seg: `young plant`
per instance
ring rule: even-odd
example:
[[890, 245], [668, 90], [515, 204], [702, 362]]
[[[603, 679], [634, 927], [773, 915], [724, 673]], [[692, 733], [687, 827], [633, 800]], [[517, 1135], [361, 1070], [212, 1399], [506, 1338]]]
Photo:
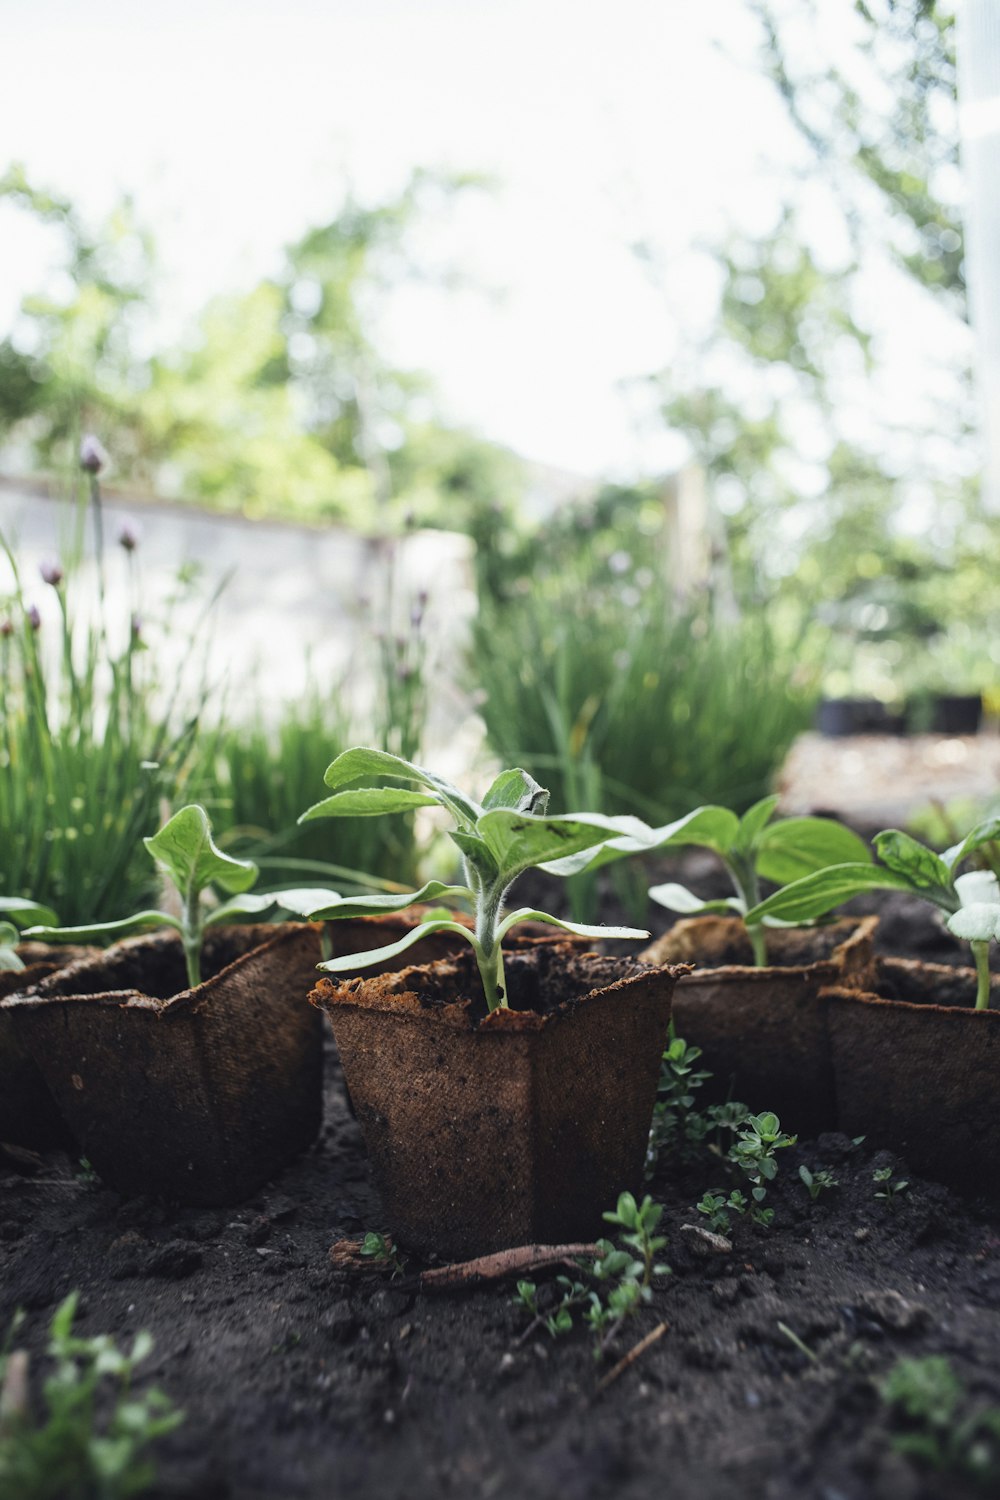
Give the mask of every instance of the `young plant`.
[[734, 1212], [765, 1228], [773, 1222], [774, 1210], [763, 1207], [768, 1185], [777, 1175], [778, 1165], [775, 1155], [777, 1151], [794, 1145], [797, 1138], [781, 1131], [779, 1118], [771, 1111], [756, 1115], [748, 1113], [740, 1126], [737, 1140], [727, 1154], [726, 1160], [742, 1171], [750, 1183], [750, 1200], [737, 1188], [727, 1194], [707, 1192], [697, 1204], [697, 1210], [708, 1217], [712, 1228], [725, 1233], [730, 1228], [729, 1211]]
[[[641, 938], [649, 935], [636, 929], [585, 925], [562, 920], [528, 907], [504, 913], [510, 885], [525, 871], [562, 856], [590, 849], [622, 831], [623, 820], [592, 814], [546, 815], [549, 793], [521, 768], [502, 771], [478, 804], [438, 775], [385, 752], [361, 747], [342, 752], [327, 769], [325, 782], [335, 793], [306, 811], [299, 820], [343, 816], [378, 816], [426, 806], [442, 806], [455, 821], [449, 835], [461, 854], [466, 884], [457, 886], [431, 880], [422, 889], [405, 893], [341, 898], [309, 913], [314, 921], [399, 912], [417, 903], [432, 901], [449, 908], [465, 902], [474, 910], [474, 931], [458, 923], [448, 914], [431, 914], [400, 940], [365, 953], [340, 956], [319, 966], [329, 972], [352, 972], [396, 956], [428, 934], [445, 930], [467, 940], [474, 950], [488, 1011], [508, 1005], [501, 940], [518, 923], [530, 920], [546, 923], [580, 936], [598, 938]], [[352, 783], [376, 775], [418, 784], [420, 792], [396, 786], [350, 788]]]
[[748, 913], [748, 920], [800, 923], [818, 919], [846, 901], [874, 890], [901, 890], [921, 897], [940, 910], [952, 934], [971, 943], [977, 974], [976, 1009], [987, 1009], [990, 997], [989, 944], [1000, 937], [1000, 885], [994, 870], [973, 870], [960, 875], [955, 872], [970, 856], [991, 857], [990, 847], [1000, 838], [1000, 818], [990, 818], [977, 825], [960, 841], [940, 855], [902, 831], [889, 829], [878, 834], [873, 843], [881, 865], [857, 862], [835, 863], [793, 882], [761, 902]]
[[682, 1038], [676, 1037], [672, 1021], [668, 1045], [662, 1055], [660, 1077], [647, 1154], [647, 1168], [653, 1167], [661, 1151], [675, 1144], [688, 1148], [701, 1142], [707, 1132], [706, 1116], [695, 1108], [697, 1092], [712, 1075], [706, 1070], [696, 1067], [703, 1050], [695, 1046], [689, 1046]]
[[878, 1200], [884, 1201], [888, 1207], [895, 1207], [898, 1196], [906, 1192], [909, 1186], [908, 1179], [893, 1179], [891, 1167], [884, 1167], [873, 1171], [873, 1181], [876, 1185], [877, 1189], [874, 1196]]
[[892, 1436], [893, 1449], [940, 1473], [953, 1473], [966, 1476], [980, 1484], [994, 1484], [1000, 1477], [1000, 1408], [980, 1409], [963, 1418], [959, 1414], [967, 1392], [945, 1356], [930, 1356], [923, 1358], [900, 1359], [883, 1380], [880, 1391], [884, 1403], [906, 1423], [906, 1430]]
[[[19, 940], [18, 928], [28, 923], [48, 923], [55, 924], [58, 920], [55, 913], [49, 908], [22, 898], [0, 898], [0, 971], [22, 971], [26, 965], [16, 951], [16, 946]], [[11, 920], [2, 920], [9, 916]]]
[[[179, 810], [154, 836], [145, 838], [143, 842], [162, 873], [168, 877], [180, 897], [181, 917], [160, 909], [148, 909], [116, 921], [76, 927], [32, 926], [24, 935], [52, 942], [80, 942], [118, 938], [146, 928], [170, 927], [181, 934], [189, 985], [195, 988], [201, 981], [201, 954], [206, 930], [211, 926], [261, 914], [271, 908], [279, 908], [298, 916], [325, 899], [337, 898], [335, 892], [313, 889], [248, 894], [259, 873], [253, 861], [230, 858], [216, 847], [207, 813], [194, 803]], [[230, 898], [210, 909], [203, 898], [212, 885], [218, 886]]]
[[783, 886], [835, 863], [871, 861], [867, 847], [858, 836], [835, 820], [813, 817], [794, 817], [772, 822], [779, 798], [770, 796], [756, 803], [741, 817], [725, 807], [702, 806], [675, 823], [650, 830], [637, 819], [624, 837], [612, 839], [599, 849], [546, 868], [567, 874], [596, 869], [608, 862], [642, 852], [658, 852], [670, 847], [698, 846], [711, 850], [724, 864], [736, 894], [719, 900], [704, 901], [682, 885], [667, 882], [650, 888], [649, 897], [671, 910], [686, 915], [733, 914], [744, 919], [756, 965], [767, 964], [765, 920], [750, 915], [760, 902], [761, 879]]
[[[42, 1384], [42, 1409], [36, 1416], [18, 1399], [0, 1413], [0, 1495], [13, 1500], [123, 1500], [147, 1491], [156, 1476], [147, 1449], [181, 1423], [184, 1415], [156, 1388], [138, 1393], [131, 1388], [134, 1371], [154, 1347], [149, 1333], [138, 1333], [130, 1355], [120, 1351], [108, 1335], [80, 1339], [71, 1332], [79, 1295], [74, 1292], [58, 1307], [51, 1325], [48, 1352], [54, 1366]], [[0, 1390], [15, 1361], [27, 1357], [0, 1349]]]
[[402, 1260], [391, 1237], [379, 1231], [366, 1231], [360, 1247], [360, 1255], [378, 1265], [390, 1270], [393, 1278], [402, 1273], [404, 1268]]
[[831, 1190], [839, 1185], [837, 1180], [829, 1169], [821, 1168], [812, 1171], [802, 1164], [799, 1168], [799, 1177], [806, 1188], [813, 1202], [817, 1201], [822, 1192]]

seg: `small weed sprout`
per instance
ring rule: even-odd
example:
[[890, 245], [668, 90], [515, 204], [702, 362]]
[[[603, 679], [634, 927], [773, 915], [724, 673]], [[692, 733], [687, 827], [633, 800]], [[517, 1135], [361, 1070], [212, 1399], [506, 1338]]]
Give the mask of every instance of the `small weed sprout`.
[[404, 1269], [403, 1262], [390, 1236], [377, 1231], [366, 1231], [359, 1250], [360, 1255], [391, 1270], [392, 1278], [402, 1274]]
[[938, 1472], [960, 1474], [980, 1484], [995, 1484], [1000, 1477], [1000, 1408], [986, 1408], [962, 1418], [959, 1412], [967, 1392], [946, 1358], [939, 1356], [899, 1360], [883, 1380], [880, 1391], [883, 1401], [906, 1425], [906, 1430], [894, 1434], [891, 1445], [898, 1452]]
[[814, 1172], [804, 1165], [800, 1165], [798, 1176], [806, 1188], [813, 1202], [817, 1201], [823, 1192], [831, 1190], [839, 1186], [838, 1181], [830, 1170], [825, 1168], [817, 1168]]
[[876, 1199], [883, 1201], [890, 1207], [895, 1207], [897, 1198], [908, 1190], [909, 1182], [905, 1179], [893, 1179], [893, 1170], [890, 1166], [873, 1170], [873, 1181], [878, 1188], [874, 1195]]
[[[248, 893], [259, 872], [251, 860], [236, 859], [220, 851], [214, 843], [210, 821], [203, 807], [193, 803], [175, 813], [154, 836], [142, 840], [148, 852], [179, 893], [182, 911], [180, 918], [163, 910], [149, 909], [117, 921], [77, 927], [34, 926], [27, 929], [25, 936], [45, 941], [74, 943], [122, 937], [142, 929], [168, 927], [181, 933], [188, 979], [191, 988], [201, 983], [201, 955], [207, 927], [263, 914], [275, 907], [299, 916], [326, 900], [338, 898], [335, 892], [313, 888], [267, 893]], [[229, 898], [210, 910], [202, 898], [212, 885], [218, 885]]]
[[726, 1160], [743, 1172], [750, 1185], [750, 1199], [741, 1190], [732, 1190], [727, 1194], [714, 1191], [706, 1193], [696, 1206], [709, 1219], [710, 1225], [715, 1232], [727, 1232], [731, 1227], [730, 1212], [746, 1217], [759, 1226], [766, 1228], [773, 1222], [773, 1210], [763, 1206], [767, 1193], [767, 1185], [774, 1180], [778, 1170], [776, 1152], [794, 1145], [797, 1138], [781, 1131], [779, 1118], [771, 1111], [758, 1114], [746, 1114], [739, 1126], [738, 1138], [728, 1151]]
[[695, 1109], [697, 1092], [712, 1075], [709, 1071], [696, 1067], [703, 1049], [690, 1045], [676, 1035], [671, 1021], [669, 1043], [662, 1056], [657, 1102], [654, 1108], [647, 1159], [647, 1165], [651, 1170], [662, 1151], [675, 1148], [686, 1151], [702, 1142], [707, 1132], [706, 1117]]
[[[42, 1412], [36, 1416], [25, 1410], [7, 1411], [0, 1422], [0, 1495], [6, 1500], [66, 1500], [70, 1497], [98, 1497], [102, 1500], [126, 1500], [149, 1489], [155, 1477], [154, 1467], [145, 1450], [184, 1421], [167, 1396], [154, 1388], [139, 1394], [132, 1389], [134, 1370], [152, 1350], [152, 1338], [144, 1331], [137, 1335], [130, 1355], [121, 1352], [108, 1335], [82, 1339], [71, 1332], [79, 1297], [74, 1291], [58, 1308], [51, 1323], [48, 1353], [54, 1367], [42, 1385]], [[8, 1348], [21, 1320], [17, 1319], [0, 1358], [0, 1388], [15, 1356]]]

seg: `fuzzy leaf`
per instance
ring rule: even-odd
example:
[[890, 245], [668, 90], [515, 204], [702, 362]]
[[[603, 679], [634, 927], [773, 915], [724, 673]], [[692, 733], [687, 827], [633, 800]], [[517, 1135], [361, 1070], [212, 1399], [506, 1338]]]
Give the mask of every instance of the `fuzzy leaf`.
[[154, 859], [167, 873], [185, 900], [192, 893], [199, 893], [211, 884], [217, 884], [228, 893], [244, 892], [254, 884], [259, 871], [252, 861], [232, 858], [218, 849], [212, 839], [211, 826], [205, 810], [196, 803], [180, 809], [153, 837], [145, 838], [143, 842]]
[[953, 889], [950, 869], [938, 855], [906, 833], [894, 829], [882, 832], [875, 836], [874, 845], [878, 856], [888, 868], [905, 877], [913, 891], [924, 896], [947, 909], [953, 909], [956, 903]]
[[872, 863], [870, 849], [859, 836], [843, 825], [831, 819], [812, 817], [796, 817], [782, 820], [765, 828], [757, 841], [756, 869], [764, 879], [783, 885], [830, 866], [848, 863]]
[[738, 854], [752, 854], [762, 833], [771, 819], [777, 806], [779, 799], [778, 795], [771, 795], [760, 800], [749, 808], [739, 821], [738, 831], [732, 847]]
[[818, 871], [784, 887], [750, 910], [745, 917], [748, 925], [762, 922], [771, 917], [795, 924], [813, 921], [854, 897], [873, 890], [913, 890], [912, 885], [905, 877], [893, 871], [869, 864], [847, 863]]
[[626, 817], [609, 820], [618, 826], [618, 835], [596, 849], [563, 859], [546, 863], [543, 867], [548, 873], [566, 876], [599, 868], [609, 863], [638, 854], [652, 852], [668, 847], [700, 846], [708, 848], [722, 857], [726, 857], [737, 835], [739, 820], [734, 813], [723, 807], [706, 805], [669, 824], [654, 829], [638, 818]]
[[1000, 904], [989, 902], [975, 902], [962, 907], [948, 918], [946, 924], [950, 932], [956, 937], [969, 942], [989, 942], [1000, 936]]
[[733, 912], [742, 914], [743, 906], [738, 897], [704, 901], [687, 888], [679, 884], [667, 882], [650, 888], [648, 892], [649, 897], [664, 907], [672, 911], [687, 915], [700, 914], [725, 914]]
[[449, 885], [432, 879], [417, 891], [376, 895], [367, 894], [339, 899], [331, 904], [318, 907], [308, 912], [310, 920], [319, 921], [391, 914], [401, 912], [414, 905], [442, 899], [449, 901], [473, 901], [472, 892], [465, 887]]
[[0, 899], [0, 915], [9, 917], [16, 926], [23, 927], [32, 922], [53, 926], [58, 926], [58, 916], [50, 907], [22, 898], [9, 897]]
[[363, 951], [359, 953], [339, 956], [321, 963], [318, 968], [326, 972], [335, 973], [354, 972], [397, 956], [424, 938], [437, 932], [446, 931], [461, 936], [475, 946], [475, 939], [470, 930], [452, 921], [440, 919], [421, 923], [400, 939], [377, 949]]
[[476, 831], [486, 844], [497, 865], [500, 880], [506, 885], [525, 870], [575, 853], [603, 842], [615, 831], [613, 821], [596, 815], [578, 818], [568, 815], [541, 817], [505, 809], [493, 809], [479, 817]]
[[955, 877], [954, 884], [961, 906], [970, 906], [977, 903], [1000, 904], [1000, 883], [991, 871], [977, 870]]
[[961, 841], [944, 852], [942, 862], [952, 871], [969, 855], [988, 843], [1000, 842], [1000, 817], [992, 817], [977, 824]]
[[0, 922], [0, 971], [20, 971], [24, 969], [25, 965], [15, 950], [15, 946], [18, 940], [17, 930], [12, 923]]
[[630, 928], [582, 924], [556, 918], [547, 913], [528, 908], [520, 908], [508, 914], [498, 926], [496, 935], [501, 939], [515, 926], [522, 922], [535, 921], [554, 926], [577, 936], [589, 938], [625, 939], [645, 939], [651, 935], [646, 931]]
[[321, 818], [342, 816], [357, 817], [368, 817], [407, 812], [419, 807], [440, 805], [440, 798], [401, 788], [386, 787], [382, 788], [360, 788], [339, 792], [313, 805], [299, 816], [298, 823]]
[[488, 846], [478, 834], [459, 831], [449, 831], [449, 836], [460, 850], [484, 886], [488, 887], [494, 884], [499, 878], [498, 866]]
[[324, 777], [325, 784], [333, 790], [363, 777], [376, 775], [392, 777], [425, 786], [433, 793], [436, 800], [449, 809], [460, 825], [473, 826], [483, 809], [450, 783], [434, 773], [387, 752], [365, 747], [356, 747], [341, 753], [328, 767]]
[[538, 815], [545, 815], [550, 793], [538, 783], [521, 767], [501, 771], [483, 798], [483, 809], [487, 811], [498, 808], [506, 808], [519, 812], [527, 812]]
[[117, 939], [130, 933], [152, 927], [170, 927], [179, 931], [181, 925], [178, 919], [167, 913], [157, 910], [147, 909], [130, 917], [110, 922], [71, 927], [34, 926], [25, 930], [24, 937], [46, 942], [84, 943], [109, 937]]
[[205, 926], [213, 925], [248, 916], [258, 915], [271, 909], [281, 910], [299, 917], [307, 917], [316, 907], [339, 901], [339, 893], [322, 888], [301, 888], [267, 893], [252, 892], [236, 895], [209, 913], [205, 920]]

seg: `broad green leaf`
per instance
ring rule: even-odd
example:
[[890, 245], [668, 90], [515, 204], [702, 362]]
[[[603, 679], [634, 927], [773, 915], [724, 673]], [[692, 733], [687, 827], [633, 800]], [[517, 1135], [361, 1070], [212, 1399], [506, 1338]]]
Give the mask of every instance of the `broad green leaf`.
[[273, 908], [287, 912], [299, 917], [306, 917], [317, 907], [339, 901], [339, 893], [323, 888], [301, 888], [269, 893], [252, 892], [236, 895], [209, 913], [205, 919], [205, 925], [214, 925], [247, 916], [258, 915]]
[[339, 956], [321, 963], [319, 969], [332, 973], [354, 972], [397, 956], [424, 938], [438, 932], [446, 931], [462, 937], [475, 947], [476, 941], [471, 931], [457, 923], [445, 920], [430, 920], [415, 927], [401, 939], [377, 949], [363, 951], [359, 953]]
[[10, 917], [11, 921], [19, 927], [23, 927], [32, 922], [54, 926], [58, 926], [58, 916], [50, 907], [22, 898], [9, 897], [0, 899], [0, 914]]
[[543, 866], [546, 872], [564, 876], [597, 869], [609, 863], [637, 854], [653, 852], [669, 847], [699, 846], [708, 848], [725, 859], [738, 832], [739, 821], [734, 812], [722, 807], [706, 804], [672, 823], [656, 828], [651, 827], [638, 818], [625, 817], [609, 820], [618, 825], [619, 834], [600, 847], [564, 859], [548, 862]]
[[742, 914], [743, 906], [738, 897], [706, 901], [682, 885], [668, 882], [649, 888], [648, 896], [662, 906], [672, 911], [687, 915], [700, 914], [724, 914], [735, 912]]
[[1000, 904], [992, 902], [976, 902], [962, 907], [948, 918], [946, 924], [949, 930], [955, 937], [971, 942], [986, 942], [994, 940], [1000, 935]]
[[962, 907], [979, 903], [1000, 904], [1000, 883], [992, 871], [972, 871], [954, 878], [954, 885]]
[[575, 935], [588, 938], [625, 939], [647, 939], [650, 935], [648, 931], [624, 927], [579, 924], [571, 921], [556, 918], [547, 913], [530, 908], [520, 908], [508, 914], [498, 926], [497, 931], [498, 939], [502, 939], [514, 926], [527, 921], [535, 921], [554, 926]]
[[460, 825], [474, 825], [483, 809], [450, 783], [434, 773], [387, 752], [365, 747], [356, 747], [341, 753], [328, 767], [324, 777], [325, 784], [332, 789], [340, 787], [360, 778], [375, 775], [392, 777], [426, 786], [440, 803], [449, 809]]
[[549, 801], [549, 792], [538, 783], [522, 768], [513, 768], [501, 772], [485, 794], [482, 805], [485, 812], [497, 808], [506, 808], [516, 811], [544, 815]]
[[109, 937], [116, 938], [124, 937], [130, 933], [151, 927], [170, 927], [179, 931], [182, 923], [170, 914], [157, 910], [148, 909], [127, 918], [104, 923], [71, 927], [32, 926], [24, 932], [23, 937], [47, 942], [84, 943]]
[[18, 940], [18, 932], [12, 923], [0, 922], [0, 971], [20, 971], [24, 969], [25, 965], [15, 950], [15, 946]]
[[854, 897], [875, 890], [901, 890], [912, 891], [913, 887], [907, 879], [893, 871], [868, 864], [848, 863], [818, 871], [788, 885], [771, 895], [748, 912], [746, 918], [748, 925], [759, 923], [770, 917], [797, 924], [813, 921]]
[[386, 787], [382, 788], [360, 788], [340, 792], [313, 805], [299, 816], [298, 823], [321, 818], [345, 816], [354, 817], [368, 817], [407, 812], [419, 807], [440, 805], [440, 798], [401, 788]]
[[969, 855], [988, 843], [1000, 842], [1000, 817], [992, 817], [976, 825], [961, 841], [944, 852], [941, 859], [951, 871]]
[[499, 870], [495, 859], [488, 846], [478, 834], [451, 830], [448, 835], [460, 850], [478, 877], [484, 887], [490, 887], [499, 880]]
[[956, 905], [950, 869], [938, 855], [906, 833], [892, 829], [879, 833], [874, 840], [874, 846], [879, 857], [887, 867], [908, 879], [911, 889], [950, 910]]
[[502, 883], [506, 885], [525, 870], [580, 851], [605, 841], [614, 830], [612, 821], [598, 816], [578, 818], [568, 815], [540, 817], [504, 809], [496, 809], [485, 813], [478, 820], [476, 830], [486, 844], [496, 863]]
[[860, 837], [842, 824], [831, 819], [812, 817], [793, 817], [773, 823], [764, 829], [757, 842], [756, 869], [764, 879], [783, 885], [799, 879], [813, 872], [833, 865], [849, 863], [872, 863], [872, 855], [867, 845]]
[[737, 834], [732, 847], [740, 854], [752, 854], [759, 837], [770, 821], [778, 804], [779, 798], [776, 794], [762, 799], [750, 807], [740, 820]]
[[382, 915], [398, 913], [418, 904], [444, 899], [448, 901], [473, 901], [473, 893], [464, 886], [448, 885], [432, 879], [417, 891], [388, 894], [370, 894], [341, 898], [329, 905], [319, 907], [308, 912], [310, 920], [320, 921], [344, 919], [353, 917]]
[[205, 810], [196, 803], [180, 809], [153, 837], [145, 838], [143, 842], [156, 861], [168, 874], [185, 900], [191, 893], [199, 893], [211, 884], [218, 884], [228, 893], [243, 892], [253, 885], [257, 877], [257, 866], [251, 861], [232, 858], [218, 849], [212, 839], [211, 826]]

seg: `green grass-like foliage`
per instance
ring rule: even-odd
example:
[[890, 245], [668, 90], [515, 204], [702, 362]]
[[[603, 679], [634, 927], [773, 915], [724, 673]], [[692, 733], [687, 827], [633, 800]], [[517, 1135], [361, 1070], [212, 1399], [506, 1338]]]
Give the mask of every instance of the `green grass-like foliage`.
[[[79, 1295], [74, 1291], [57, 1309], [51, 1325], [48, 1352], [51, 1367], [43, 1382], [37, 1411], [9, 1410], [0, 1414], [0, 1500], [127, 1500], [150, 1489], [156, 1474], [148, 1448], [183, 1422], [183, 1414], [156, 1388], [138, 1393], [131, 1388], [135, 1369], [150, 1353], [154, 1344], [148, 1332], [139, 1332], [129, 1354], [121, 1352], [107, 1334], [85, 1339], [72, 1333]], [[0, 1355], [0, 1389], [18, 1356], [8, 1350]], [[13, 1338], [21, 1321], [20, 1314], [11, 1333]]]
[[881, 1382], [881, 1396], [903, 1430], [894, 1433], [892, 1446], [919, 1464], [940, 1474], [960, 1475], [995, 1492], [994, 1487], [1000, 1479], [1000, 1408], [984, 1408], [962, 1415], [967, 1402], [967, 1391], [945, 1356], [930, 1356], [922, 1358], [900, 1359]]
[[[432, 901], [447, 907], [468, 905], [474, 911], [474, 932], [446, 916], [431, 915], [398, 941], [365, 953], [340, 956], [320, 966], [330, 972], [350, 972], [397, 956], [429, 934], [446, 931], [469, 942], [475, 953], [488, 1011], [507, 1004], [501, 940], [518, 922], [539, 921], [588, 938], [641, 938], [649, 935], [636, 929], [593, 926], [566, 921], [528, 907], [505, 913], [505, 900], [514, 880], [528, 870], [593, 847], [631, 829], [631, 822], [585, 813], [547, 816], [549, 793], [520, 767], [501, 771], [479, 804], [432, 771], [373, 748], [357, 747], [340, 754], [327, 769], [324, 780], [334, 793], [302, 814], [303, 821], [332, 817], [380, 816], [411, 811], [422, 806], [441, 806], [455, 824], [448, 834], [460, 853], [466, 884], [453, 886], [432, 880], [420, 889], [402, 894], [343, 898], [310, 914], [317, 921], [399, 912], [414, 904]], [[408, 782], [421, 788], [355, 785], [374, 776]]]
[[[35, 926], [27, 929], [25, 935], [42, 941], [80, 943], [120, 938], [144, 929], [168, 927], [181, 934], [190, 986], [201, 983], [201, 953], [207, 927], [263, 915], [277, 908], [296, 916], [338, 897], [334, 891], [317, 888], [302, 888], [271, 893], [250, 893], [259, 873], [253, 861], [236, 859], [220, 851], [213, 840], [210, 821], [203, 808], [194, 803], [179, 810], [153, 837], [144, 839], [145, 848], [180, 896], [181, 916], [159, 909], [146, 909], [115, 921], [75, 926]], [[213, 885], [220, 888], [228, 898], [209, 910], [202, 897]]]

